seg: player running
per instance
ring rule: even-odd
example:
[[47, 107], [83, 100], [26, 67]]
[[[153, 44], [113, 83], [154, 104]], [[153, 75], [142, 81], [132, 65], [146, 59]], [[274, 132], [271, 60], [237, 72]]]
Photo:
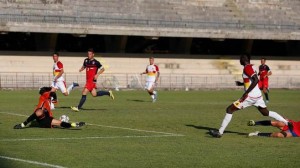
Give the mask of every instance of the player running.
[[104, 72], [105, 70], [101, 63], [94, 58], [94, 51], [93, 49], [89, 49], [87, 53], [88, 58], [85, 59], [83, 63], [83, 65], [80, 69], [79, 72], [82, 72], [85, 68], [86, 70], [86, 84], [84, 88], [83, 87], [82, 95], [81, 99], [77, 107], [71, 107], [72, 110], [78, 112], [82, 107], [86, 100], [86, 96], [89, 91], [91, 93], [93, 97], [102, 96], [106, 95], [111, 97], [111, 99], [114, 99], [114, 95], [113, 95], [112, 91], [98, 91], [98, 93], [96, 89], [97, 89], [96, 85], [98, 76]]
[[150, 57], [149, 59], [150, 65], [147, 66], [145, 71], [141, 73], [141, 75], [146, 74], [147, 74], [146, 82], [145, 87], [145, 88], [148, 92], [152, 99], [152, 102], [155, 102], [157, 99], [157, 91], [154, 91], [154, 88], [158, 81], [160, 75], [159, 68], [158, 66], [154, 64], [154, 57]]
[[259, 83], [258, 83], [260, 90], [262, 90], [265, 96], [266, 102], [267, 103], [269, 102], [269, 98], [268, 94], [269, 90], [268, 81], [269, 77], [267, 77], [272, 75], [272, 73], [268, 65], [264, 64], [266, 63], [266, 58], [262, 58], [261, 61], [261, 65], [259, 67], [259, 72], [258, 74], [260, 78], [259, 79]]
[[244, 66], [242, 77], [243, 77], [243, 82], [236, 82], [237, 85], [244, 85], [245, 92], [244, 93], [240, 99], [236, 101], [232, 104], [228, 106], [226, 110], [226, 114], [220, 127], [219, 130], [210, 130], [210, 134], [214, 137], [221, 138], [226, 128], [230, 122], [232, 118], [233, 112], [243, 109], [250, 106], [255, 106], [262, 115], [267, 116], [274, 118], [274, 119], [282, 122], [286, 125], [289, 125], [292, 129], [292, 125], [280, 115], [277, 113], [273, 111], [269, 111], [266, 106], [264, 101], [263, 100], [260, 89], [258, 87], [258, 77], [252, 64], [250, 64], [250, 55], [245, 55], [245, 54], [240, 56], [240, 64]]
[[[53, 53], [53, 62], [54, 60], [53, 69], [53, 81], [51, 85], [52, 89], [51, 92], [56, 92], [58, 88], [63, 94], [63, 95], [68, 96], [73, 88], [80, 85], [77, 84], [79, 83], [74, 83], [74, 82], [67, 88], [66, 89], [66, 84], [63, 75], [64, 71], [63, 64], [60, 60], [59, 62], [59, 53], [55, 52], [57, 53]], [[55, 103], [57, 103], [57, 98], [54, 94], [52, 102]]]
[[256, 136], [275, 137], [280, 138], [291, 137], [299, 137], [300, 135], [300, 121], [287, 120], [293, 125], [293, 130], [290, 130], [288, 126], [287, 126], [282, 122], [274, 120], [276, 121], [267, 120], [259, 121], [250, 120], [248, 123], [248, 126], [271, 126], [279, 128], [281, 130], [280, 132], [266, 133], [261, 133], [258, 131], [251, 133], [248, 134], [248, 136]]
[[26, 125], [35, 120], [38, 122], [40, 127], [45, 128], [52, 128], [53, 126], [64, 127], [62, 128], [80, 127], [85, 125], [85, 122], [81, 122], [73, 123], [63, 122], [59, 120], [53, 118], [53, 116], [50, 107], [50, 103], [53, 92], [51, 92], [51, 87], [42, 87], [39, 92], [40, 96], [39, 98], [39, 102], [37, 106], [32, 115], [29, 116], [23, 123], [15, 125], [14, 128], [15, 129], [21, 129], [26, 127]]

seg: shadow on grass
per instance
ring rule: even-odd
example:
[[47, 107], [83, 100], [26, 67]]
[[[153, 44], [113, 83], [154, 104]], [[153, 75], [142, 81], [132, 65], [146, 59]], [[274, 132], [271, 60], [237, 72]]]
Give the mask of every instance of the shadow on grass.
[[[190, 127], [194, 127], [192, 128], [206, 130], [209, 132], [205, 133], [210, 135], [209, 130], [218, 130], [215, 128], [203, 126], [197, 126], [189, 124], [185, 126]], [[229, 133], [241, 135], [248, 135], [248, 133], [245, 133], [233, 131], [226, 131], [223, 133]]]
[[141, 102], [152, 102], [150, 101], [140, 100], [136, 99], [127, 99], [127, 101]]
[[[101, 111], [105, 111], [108, 109], [103, 109], [89, 108], [83, 108], [79, 110], [82, 111], [80, 110], [84, 111], [88, 111], [86, 110], [93, 111], [99, 111], [97, 110]], [[63, 106], [65, 107], [54, 107], [57, 109], [70, 109], [71, 111], [71, 108], [69, 107]]]

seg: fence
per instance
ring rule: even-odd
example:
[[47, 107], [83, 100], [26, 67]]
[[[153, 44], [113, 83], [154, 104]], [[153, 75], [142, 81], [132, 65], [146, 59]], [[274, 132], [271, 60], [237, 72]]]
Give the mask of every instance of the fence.
[[[157, 89], [166, 89], [170, 90], [179, 89], [220, 89], [237, 88], [234, 83], [235, 80], [241, 80], [241, 77], [237, 76], [229, 75], [210, 75], [188, 74], [162, 74], [157, 85]], [[11, 73], [0, 72], [0, 88], [3, 89], [11, 88], [15, 89], [22, 88], [26, 89], [33, 88], [38, 88], [44, 86], [49, 86], [52, 81], [52, 73], [25, 73], [21, 72], [17, 73]], [[100, 75], [97, 84], [98, 88], [111, 89], [143, 89], [145, 81], [145, 77], [138, 74], [125, 73], [119, 74], [112, 74], [107, 73]], [[300, 89], [300, 76], [270, 76], [270, 88], [279, 88]], [[66, 80], [67, 85], [73, 82], [79, 82], [80, 86], [84, 86], [85, 82], [85, 73], [65, 73], [64, 76]]]

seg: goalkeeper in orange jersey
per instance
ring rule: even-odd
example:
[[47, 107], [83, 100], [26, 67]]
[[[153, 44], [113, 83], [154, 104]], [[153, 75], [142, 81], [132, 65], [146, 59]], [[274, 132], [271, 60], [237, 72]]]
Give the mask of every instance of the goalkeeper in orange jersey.
[[25, 127], [26, 125], [35, 120], [38, 122], [40, 127], [45, 128], [51, 128], [54, 126], [65, 128], [78, 127], [84, 126], [85, 124], [85, 122], [70, 123], [61, 121], [61, 120], [54, 119], [51, 110], [50, 106], [51, 96], [52, 98], [54, 92], [51, 92], [51, 87], [42, 87], [39, 92], [40, 96], [39, 98], [39, 102], [33, 113], [22, 123], [14, 126], [14, 129], [21, 129]]

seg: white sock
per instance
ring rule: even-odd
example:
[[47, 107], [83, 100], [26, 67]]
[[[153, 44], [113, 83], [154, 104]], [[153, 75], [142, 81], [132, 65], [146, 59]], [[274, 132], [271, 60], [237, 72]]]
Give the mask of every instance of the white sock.
[[72, 83], [67, 89], [68, 94], [70, 94], [70, 93], [74, 86], [73, 85]]
[[155, 94], [151, 95], [151, 98], [154, 99], [154, 95]]
[[287, 126], [288, 125], [288, 121], [285, 119], [280, 115], [276, 112], [272, 111], [269, 111], [269, 117], [271, 117], [278, 121], [284, 122]]
[[223, 120], [223, 121], [219, 130], [219, 133], [222, 134], [224, 133], [224, 131], [230, 122], [232, 118], [232, 114], [229, 114], [227, 112]]

